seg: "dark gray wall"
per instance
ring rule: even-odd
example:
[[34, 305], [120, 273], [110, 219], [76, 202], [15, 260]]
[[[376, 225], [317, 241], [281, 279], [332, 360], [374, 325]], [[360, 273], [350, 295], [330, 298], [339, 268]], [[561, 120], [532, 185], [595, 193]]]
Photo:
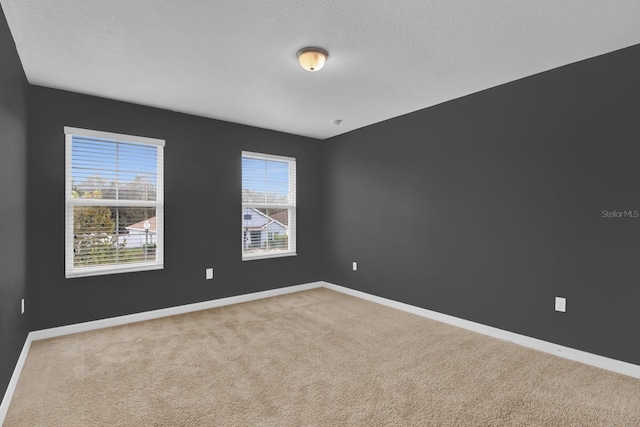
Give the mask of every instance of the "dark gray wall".
[[[29, 122], [28, 250], [32, 329], [40, 329], [293, 285], [319, 280], [320, 251], [318, 226], [320, 174], [319, 169], [320, 142], [316, 140], [126, 103], [40, 87], [31, 86], [29, 92]], [[165, 270], [71, 279], [64, 278], [64, 126], [69, 126], [165, 139]], [[246, 150], [295, 157], [297, 161], [297, 257], [242, 262], [241, 257], [242, 242], [241, 223], [241, 150]], [[215, 280], [204, 280], [206, 267], [215, 267]]]
[[[640, 218], [602, 218], [602, 210], [640, 210], [640, 46], [636, 46], [541, 74], [358, 130], [326, 141], [323, 150], [323, 280], [515, 332], [640, 365], [640, 342], [637, 338], [637, 327], [640, 323]], [[568, 313], [554, 313], [554, 296], [567, 297]], [[359, 261], [359, 272], [351, 271], [351, 261]]]
[[27, 117], [26, 104], [28, 84], [3, 12], [0, 8], [0, 400], [4, 394], [28, 331], [27, 315], [21, 315], [20, 300], [26, 296], [26, 189], [27, 185], [26, 162], [27, 138]]

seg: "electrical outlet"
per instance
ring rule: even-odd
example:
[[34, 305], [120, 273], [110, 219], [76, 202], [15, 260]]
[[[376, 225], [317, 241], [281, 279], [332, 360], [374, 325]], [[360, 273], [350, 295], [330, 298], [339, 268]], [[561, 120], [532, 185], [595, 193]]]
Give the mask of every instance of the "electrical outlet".
[[214, 275], [214, 269], [212, 268], [207, 268], [206, 271], [206, 279], [209, 280], [213, 279]]
[[559, 312], [566, 312], [566, 298], [562, 297], [555, 297], [555, 310]]
[[354, 262], [353, 261], [352, 266], [353, 271], [357, 271], [357, 262]]
[[25, 298], [21, 299], [21, 314], [24, 314], [25, 310], [25, 301], [24, 299]]

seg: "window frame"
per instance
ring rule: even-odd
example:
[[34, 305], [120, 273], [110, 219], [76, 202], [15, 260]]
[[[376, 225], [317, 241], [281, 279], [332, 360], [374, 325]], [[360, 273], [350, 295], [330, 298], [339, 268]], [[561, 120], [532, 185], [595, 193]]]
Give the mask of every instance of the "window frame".
[[[164, 268], [164, 154], [165, 140], [160, 139], [64, 126], [65, 138], [65, 278], [71, 278], [104, 275], [142, 271], [158, 270]], [[100, 138], [116, 143], [125, 143], [158, 147], [157, 153], [156, 174], [156, 201], [106, 199], [98, 201], [94, 199], [80, 199], [71, 197], [73, 182], [72, 172], [73, 168], [72, 159], [73, 136]], [[78, 206], [140, 207], [152, 207], [156, 209], [156, 238], [155, 262], [113, 264], [108, 266], [74, 267], [74, 230], [73, 209]]]
[[[296, 210], [297, 200], [297, 167], [296, 158], [292, 157], [246, 151], [242, 151], [241, 159], [248, 158], [260, 160], [286, 162], [289, 166], [288, 174], [289, 196], [288, 198], [290, 203], [285, 204], [279, 203], [246, 203], [242, 200], [242, 213], [246, 208], [265, 209], [287, 209], [288, 213], [288, 250], [283, 250], [262, 251], [255, 253], [245, 253], [244, 243], [241, 245], [242, 261], [249, 261], [254, 260], [297, 256], [296, 240], [297, 232], [297, 214]], [[245, 239], [244, 217], [241, 223], [242, 243]], [[241, 161], [241, 182], [244, 178], [244, 174]]]

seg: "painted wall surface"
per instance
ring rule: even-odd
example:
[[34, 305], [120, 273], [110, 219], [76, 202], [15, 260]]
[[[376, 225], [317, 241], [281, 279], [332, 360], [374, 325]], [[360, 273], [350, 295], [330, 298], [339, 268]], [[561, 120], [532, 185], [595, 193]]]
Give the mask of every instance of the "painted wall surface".
[[26, 165], [27, 141], [27, 81], [3, 12], [0, 8], [0, 246], [0, 400], [4, 394], [28, 332], [28, 324], [26, 316], [21, 314], [20, 300], [26, 297], [26, 203], [27, 178]]
[[[633, 47], [553, 70], [333, 138], [323, 144], [323, 254], [322, 277], [329, 282], [548, 341], [640, 365], [640, 341], [636, 338], [640, 319], [640, 133], [640, 46]], [[567, 313], [554, 312], [554, 296], [567, 297]], [[351, 271], [352, 261], [358, 261], [358, 272]]]
[[[320, 142], [316, 140], [137, 105], [35, 86], [31, 86], [29, 93], [29, 145], [28, 230], [32, 326], [34, 330], [190, 303], [316, 281], [320, 279], [319, 204], [320, 173], [319, 168]], [[64, 130], [66, 126], [165, 139], [165, 270], [80, 278], [64, 279], [64, 187], [65, 157]], [[243, 150], [293, 157], [297, 159], [297, 256], [264, 260], [242, 261], [243, 239], [241, 217], [241, 154]], [[215, 267], [215, 280], [205, 280], [206, 267]]]

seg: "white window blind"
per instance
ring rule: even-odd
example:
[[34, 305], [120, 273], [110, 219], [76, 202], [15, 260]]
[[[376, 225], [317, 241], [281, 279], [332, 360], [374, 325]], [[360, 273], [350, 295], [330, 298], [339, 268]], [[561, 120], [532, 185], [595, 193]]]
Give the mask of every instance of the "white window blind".
[[157, 269], [163, 268], [164, 238], [163, 169], [164, 140], [65, 127], [66, 143], [66, 177], [65, 200], [66, 204], [65, 243], [65, 265], [66, 277], [75, 277]]
[[242, 254], [244, 260], [296, 255], [296, 162], [295, 158], [248, 152], [242, 152]]

